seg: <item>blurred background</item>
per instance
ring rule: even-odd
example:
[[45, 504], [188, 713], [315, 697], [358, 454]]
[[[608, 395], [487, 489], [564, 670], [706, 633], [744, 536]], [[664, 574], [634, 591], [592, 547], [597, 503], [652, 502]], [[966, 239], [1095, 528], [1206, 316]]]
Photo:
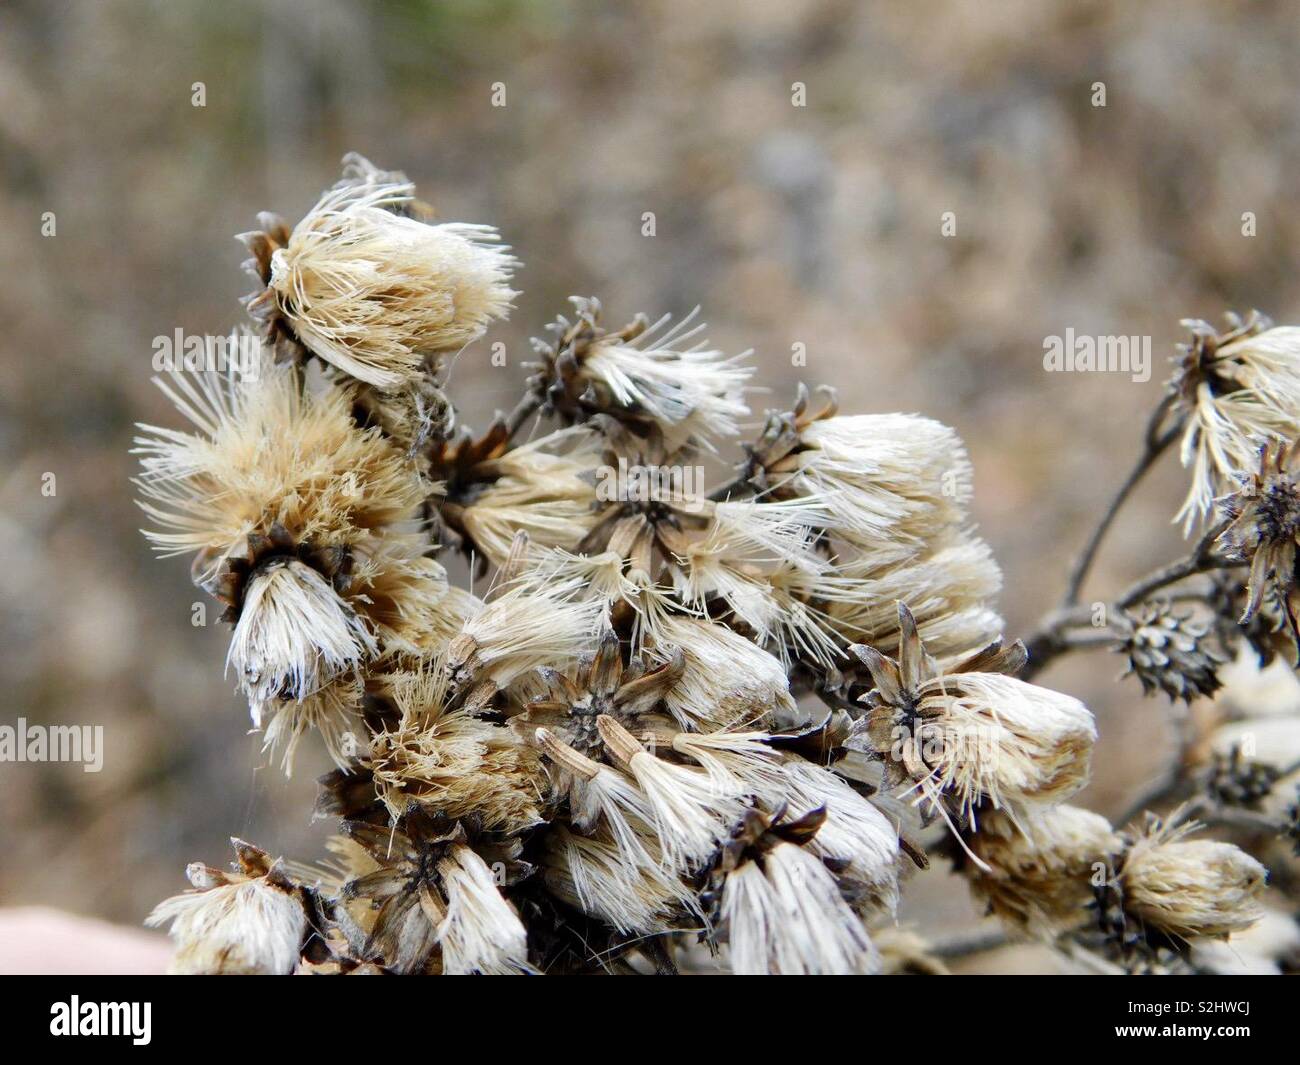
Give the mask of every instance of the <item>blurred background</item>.
[[[1255, 306], [1284, 322], [1300, 319], [1300, 213], [1295, 207], [1300, 159], [1300, 22], [1291, 3], [1045, 2], [854, 3], [849, 0], [653, 0], [629, 6], [560, 0], [264, 0], [12, 0], [0, 6], [0, 361], [0, 687], [6, 702], [0, 723], [103, 724], [105, 767], [0, 763], [0, 905], [43, 903], [132, 925], [181, 886], [186, 862], [226, 863], [231, 833], [297, 859], [315, 860], [327, 827], [309, 818], [323, 753], [305, 742], [292, 781], [268, 764], [222, 666], [228, 632], [190, 624], [194, 591], [184, 561], [151, 559], [131, 490], [133, 422], [179, 423], [150, 380], [153, 337], [223, 333], [242, 320], [243, 248], [232, 239], [266, 209], [299, 219], [352, 150], [407, 173], [444, 219], [495, 223], [523, 261], [516, 312], [456, 362], [450, 384], [464, 422], [479, 426], [518, 395], [528, 338], [563, 309], [569, 294], [599, 295], [612, 321], [702, 307], [718, 347], [754, 350], [763, 407], [786, 405], [797, 380], [836, 385], [845, 412], [921, 411], [957, 427], [976, 467], [975, 517], [1006, 572], [1003, 605], [1011, 633], [1022, 634], [1060, 595], [1068, 563], [1131, 460], [1184, 319]], [[1104, 651], [1061, 663], [1045, 680], [1090, 702], [1101, 725], [1095, 780], [1081, 802], [1114, 817], [1161, 767], [1173, 743], [1169, 717]], [[1166, 460], [1122, 520], [1090, 586], [1100, 597], [1182, 551], [1171, 519], [1185, 486], [1175, 462]], [[1043, 340], [1065, 332], [1151, 336], [1153, 378], [1044, 373]], [[962, 887], [941, 870], [914, 879], [904, 917], [925, 932], [962, 931], [979, 918]], [[1050, 967], [1041, 956], [1015, 951], [971, 960], [967, 968]], [[509, 367], [488, 366], [489, 343], [505, 343]], [[955, 212], [956, 235], [940, 235], [943, 212]], [[1294, 715], [1295, 692], [1267, 696]], [[1257, 235], [1242, 236], [1242, 213], [1254, 212]]]

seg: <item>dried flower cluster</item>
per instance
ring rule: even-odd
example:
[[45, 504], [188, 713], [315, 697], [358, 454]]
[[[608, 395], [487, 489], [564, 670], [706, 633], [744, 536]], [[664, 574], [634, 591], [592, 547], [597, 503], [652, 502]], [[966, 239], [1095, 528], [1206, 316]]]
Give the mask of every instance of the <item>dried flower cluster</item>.
[[[192, 891], [160, 904], [151, 921], [172, 923], [179, 972], [490, 973], [675, 970], [684, 945], [698, 940], [737, 973], [864, 973], [886, 968], [878, 941], [904, 948], [891, 924], [906, 868], [927, 863], [923, 836], [950, 852], [995, 913], [1017, 928], [1122, 961], [1245, 928], [1255, 918], [1263, 868], [1231, 844], [1185, 840], [1186, 826], [1120, 834], [1098, 815], [1063, 804], [1087, 782], [1096, 727], [1078, 700], [1021, 679], [1026, 647], [1001, 642], [998, 566], [969, 523], [972, 466], [952, 429], [912, 414], [838, 416], [831, 394], [801, 391], [790, 411], [770, 411], [729, 485], [701, 485], [697, 458], [741, 437], [752, 366], [709, 347], [693, 318], [606, 327], [597, 301], [583, 298], [540, 339], [518, 406], [480, 436], [456, 427], [443, 364], [509, 312], [515, 261], [490, 227], [438, 222], [405, 178], [350, 156], [341, 179], [293, 229], [269, 214], [247, 235], [257, 358], [225, 375], [178, 375], [159, 382], [192, 428], [142, 428], [139, 493], [160, 553], [194, 555], [194, 579], [220, 601], [233, 628], [227, 664], [266, 743], [289, 770], [301, 738], [318, 731], [339, 769], [323, 778], [318, 813], [341, 820], [328, 862], [316, 868], [283, 862], [238, 841], [235, 873], [190, 866]], [[1293, 334], [1253, 319], [1222, 338], [1199, 326], [1161, 416], [1176, 410], [1196, 482], [1183, 517], [1194, 524], [1264, 437], [1286, 440], [1298, 420]], [[1252, 558], [1248, 588], [1215, 585], [1215, 595], [1259, 616], [1271, 588], [1291, 620], [1297, 530], [1284, 450], [1233, 506], [1233, 557]], [[1125, 603], [1114, 633], [1145, 687], [1189, 700], [1216, 690], [1221, 616], [1201, 625], [1144, 600]], [[451, 584], [436, 555], [453, 548], [493, 571], [481, 598]], [[533, 416], [555, 422], [549, 433], [519, 440]]]

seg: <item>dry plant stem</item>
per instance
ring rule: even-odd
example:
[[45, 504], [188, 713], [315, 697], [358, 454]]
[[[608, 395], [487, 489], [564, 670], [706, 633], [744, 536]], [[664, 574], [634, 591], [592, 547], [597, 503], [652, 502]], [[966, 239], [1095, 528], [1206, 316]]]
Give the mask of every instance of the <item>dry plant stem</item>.
[[1160, 428], [1170, 409], [1175, 396], [1171, 393], [1165, 396], [1150, 417], [1144, 438], [1144, 449], [1137, 462], [1107, 508], [1072, 567], [1062, 605], [1067, 608], [1077, 604], [1082, 588], [1102, 543], [1120, 510], [1133, 490], [1158, 459], [1183, 430], [1181, 419], [1161, 433]]
[[750, 482], [753, 472], [747, 463], [741, 473], [729, 481], [708, 493], [707, 498], [713, 502], [724, 502], [730, 500], [734, 494], [743, 492], [751, 496], [754, 492], [753, 486]]
[[509, 438], [512, 440], [528, 419], [541, 408], [541, 398], [534, 391], [530, 391], [519, 400], [506, 419], [506, 426]]
[[1149, 597], [1152, 593], [1190, 576], [1231, 565], [1213, 553], [1214, 543], [1229, 523], [1224, 520], [1209, 529], [1198, 542], [1191, 553], [1182, 559], [1151, 574], [1130, 586], [1117, 600], [1116, 605], [1121, 608], [1127, 608]]
[[1262, 812], [1217, 804], [1205, 797], [1187, 804], [1179, 813], [1178, 824], [1195, 820], [1210, 826], [1215, 826], [1270, 835], [1279, 835], [1285, 832], [1286, 824]]
[[[1114, 643], [1115, 636], [1107, 630], [1091, 628], [1080, 631], [1070, 631], [1090, 622], [1091, 609], [1076, 605], [1067, 605], [1050, 614], [1024, 642], [1030, 658], [1021, 674], [1023, 679], [1029, 679], [1036, 675], [1058, 656], [1069, 651]], [[1187, 556], [1150, 574], [1131, 585], [1106, 609], [1108, 614], [1118, 613], [1147, 599], [1151, 594], [1191, 576], [1234, 565], [1215, 554], [1213, 550], [1216, 540], [1226, 527], [1227, 522], [1220, 522], [1206, 532]]]
[[970, 930], [932, 941], [929, 945], [929, 953], [935, 957], [946, 960], [959, 959], [994, 950], [1006, 945], [1011, 941], [1007, 931], [999, 926]]

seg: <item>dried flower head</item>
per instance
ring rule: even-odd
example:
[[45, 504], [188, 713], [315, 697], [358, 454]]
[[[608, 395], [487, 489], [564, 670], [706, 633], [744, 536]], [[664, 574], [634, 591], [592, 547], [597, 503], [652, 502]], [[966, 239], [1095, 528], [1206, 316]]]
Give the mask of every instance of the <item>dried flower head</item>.
[[680, 652], [685, 658], [682, 674], [664, 701], [668, 712], [686, 728], [694, 722], [707, 730], [725, 727], [768, 727], [780, 729], [799, 725], [806, 720], [790, 693], [788, 675], [778, 660], [747, 639], [724, 626], [696, 618], [673, 616], [664, 618], [657, 629], [658, 644], [646, 652], [651, 659], [667, 662]]
[[1271, 589], [1284, 609], [1284, 616], [1293, 638], [1297, 632], [1297, 612], [1300, 607], [1300, 593], [1297, 589], [1297, 541], [1300, 536], [1300, 490], [1295, 477], [1297, 449], [1295, 444], [1270, 444], [1260, 450], [1257, 464], [1238, 492], [1223, 498], [1221, 504], [1225, 519], [1230, 523], [1218, 539], [1227, 557], [1250, 565], [1247, 601], [1240, 619], [1242, 624], [1248, 623], [1260, 610], [1265, 594]]
[[193, 890], [161, 902], [145, 920], [150, 927], [170, 922], [170, 934], [178, 946], [169, 971], [184, 974], [283, 975], [295, 970], [308, 921], [300, 892], [285, 874], [282, 863], [239, 839], [231, 839], [238, 859], [234, 872], [227, 873], [195, 862], [186, 869]]
[[729, 358], [707, 347], [701, 337], [706, 325], [694, 322], [695, 312], [672, 326], [667, 315], [652, 325], [642, 315], [618, 332], [607, 331], [600, 325], [601, 307], [598, 300], [574, 298], [575, 322], [561, 316], [549, 329], [554, 339], [533, 341], [538, 357], [529, 385], [547, 409], [569, 425], [603, 414], [628, 423], [643, 435], [652, 428], [661, 431], [671, 451], [686, 445], [707, 446], [715, 437], [736, 435], [738, 419], [750, 413], [742, 398], [753, 368], [742, 364], [749, 352]]
[[[344, 912], [344, 928], [357, 955], [399, 973], [427, 972], [500, 974], [529, 971], [525, 931], [516, 911], [504, 899], [490, 864], [470, 845], [463, 826], [455, 820], [414, 809], [406, 810], [397, 827], [345, 821], [347, 836], [365, 852], [362, 865], [342, 886], [341, 901], [359, 903], [357, 915]], [[511, 854], [508, 847], [495, 858]], [[503, 870], [516, 863], [502, 862]]]
[[1026, 812], [1014, 820], [996, 812], [981, 817], [979, 831], [970, 835], [968, 844], [984, 866], [969, 864], [963, 868], [977, 897], [987, 902], [989, 911], [1014, 929], [1050, 939], [1086, 924], [1090, 920], [1089, 905], [1098, 868], [1108, 868], [1123, 847], [1123, 840], [1104, 817], [1077, 807], [1061, 805]]
[[732, 970], [742, 975], [815, 975], [869, 973], [879, 970], [879, 957], [860, 918], [848, 904], [835, 872], [805, 845], [816, 836], [826, 813], [820, 808], [793, 820], [785, 820], [782, 810], [771, 816], [755, 810], [747, 811], [721, 849], [711, 875], [716, 895], [720, 935], [728, 944]]
[[899, 635], [894, 603], [905, 598], [931, 651], [943, 661], [963, 657], [994, 640], [1005, 628], [995, 608], [1002, 575], [986, 544], [970, 531], [966, 509], [972, 490], [972, 471], [963, 443], [949, 427], [912, 414], [837, 416], [833, 391], [821, 390], [819, 403], [801, 386], [792, 411], [770, 412], [762, 435], [742, 467], [748, 485], [777, 499], [801, 498], [818, 502], [821, 512], [817, 532], [829, 565], [811, 580], [808, 599], [824, 605], [826, 627], [844, 641], [869, 644], [886, 653], [897, 653]]
[[274, 364], [266, 350], [246, 336], [252, 347], [248, 364], [224, 374], [185, 371], [154, 381], [198, 431], [189, 433], [142, 425], [134, 453], [141, 455], [141, 507], [160, 527], [145, 533], [164, 557], [195, 551], [197, 572], [205, 579], [216, 575], [222, 564], [250, 546], [250, 537], [271, 539], [278, 527], [293, 545], [340, 550], [414, 518], [429, 491], [401, 452], [375, 430], [361, 430], [354, 421], [347, 395], [337, 388], [305, 393], [292, 366]]
[[454, 704], [449, 694], [447, 670], [442, 660], [434, 659], [415, 670], [388, 680], [401, 717], [394, 726], [377, 731], [371, 740], [367, 766], [373, 778], [376, 793], [394, 819], [413, 804], [453, 818], [473, 817], [485, 830], [518, 833], [542, 823], [543, 772], [535, 752], [504, 725], [486, 720]]
[[269, 336], [290, 335], [315, 356], [361, 382], [389, 391], [414, 382], [438, 354], [459, 349], [482, 334], [491, 320], [506, 316], [515, 294], [508, 286], [516, 264], [492, 227], [458, 223], [433, 224], [419, 219], [411, 183], [374, 179], [342, 182], [328, 191], [287, 236], [277, 218], [265, 218], [263, 230], [243, 236], [254, 255], [252, 266], [266, 290], [249, 301], [250, 311], [263, 321]]
[[846, 640], [876, 647], [884, 653], [898, 655], [901, 635], [895, 603], [906, 600], [928, 649], [942, 662], [953, 663], [997, 639], [1006, 626], [994, 607], [1002, 585], [1002, 574], [988, 546], [980, 539], [958, 529], [936, 532], [922, 550], [875, 550], [860, 553], [848, 548], [840, 554], [835, 577], [822, 582], [830, 621]]
[[303, 391], [293, 367], [273, 365], [268, 352], [252, 340], [252, 361], [224, 375], [184, 373], [157, 382], [198, 431], [190, 433], [146, 427], [135, 448], [141, 459], [141, 506], [158, 526], [146, 534], [164, 555], [195, 551], [194, 579], [226, 605], [223, 618], [235, 625], [227, 662], [249, 700], [253, 722], [274, 721], [272, 746], [284, 741], [289, 762], [298, 737], [309, 725], [322, 724], [333, 756], [343, 762], [342, 722], [354, 708], [363, 674], [372, 661], [387, 654], [430, 651], [449, 635], [438, 606], [447, 595], [445, 575], [410, 531], [429, 489], [405, 455], [375, 429], [363, 430], [354, 423], [346, 394], [332, 387], [316, 393]]
[[461, 474], [465, 489], [451, 493], [439, 508], [442, 519], [497, 566], [505, 564], [515, 537], [523, 531], [537, 548], [568, 548], [582, 542], [599, 522], [601, 513], [591, 472], [604, 461], [604, 444], [598, 435], [584, 426], [556, 432], [479, 463]]
[[1221, 686], [1217, 670], [1227, 660], [1212, 643], [1210, 623], [1195, 620], [1189, 613], [1177, 613], [1168, 602], [1150, 602], [1123, 614], [1124, 634], [1117, 649], [1128, 657], [1128, 672], [1137, 676], [1146, 695], [1161, 690], [1172, 700], [1181, 699], [1188, 702], [1197, 697], [1213, 695]]
[[[522, 712], [512, 718], [512, 725], [522, 736], [531, 737], [542, 727], [559, 742], [588, 755], [602, 746], [596, 722], [601, 715], [610, 716], [635, 733], [654, 711], [662, 708], [667, 693], [680, 681], [685, 671], [685, 655], [678, 649], [668, 661], [649, 670], [638, 656], [625, 667], [617, 635], [611, 630], [604, 631], [594, 654], [584, 654], [567, 672], [545, 667], [537, 671], [542, 693], [524, 703]], [[667, 722], [662, 712], [656, 720]]]
[[1144, 830], [1133, 839], [1118, 871], [1127, 910], [1134, 916], [1175, 937], [1225, 936], [1252, 925], [1261, 915], [1259, 899], [1267, 874], [1263, 866], [1235, 845], [1210, 840], [1189, 840], [1185, 837], [1200, 827], [1194, 822], [1178, 826], [1151, 819]]
[[963, 444], [952, 429], [928, 418], [903, 414], [833, 416], [812, 421], [799, 434], [799, 449], [767, 467], [767, 478], [800, 495], [824, 498], [832, 516], [828, 526], [847, 542], [867, 550], [884, 540], [893, 545], [924, 542], [929, 530], [942, 525], [963, 522], [972, 491], [972, 469]]
[[1174, 521], [1183, 520], [1185, 534], [1211, 512], [1213, 500], [1230, 485], [1237, 474], [1254, 467], [1254, 454], [1263, 442], [1292, 440], [1300, 430], [1300, 390], [1296, 368], [1300, 361], [1300, 328], [1276, 327], [1256, 311], [1243, 319], [1229, 314], [1229, 330], [1221, 333], [1203, 321], [1185, 320], [1193, 336], [1182, 348], [1170, 386], [1177, 413], [1186, 418], [1180, 453], [1184, 466], [1192, 469], [1192, 486]]
[[983, 804], [1015, 812], [1035, 804], [1061, 802], [1087, 782], [1091, 752], [1096, 733], [1092, 716], [1077, 699], [1006, 676], [1024, 663], [1024, 647], [1018, 643], [1004, 649], [998, 642], [952, 669], [941, 670], [920, 639], [911, 613], [901, 601], [897, 607], [902, 637], [898, 659], [891, 659], [872, 648], [854, 644], [852, 650], [867, 668], [875, 685], [864, 699], [869, 708], [848, 744], [883, 761], [891, 780], [910, 783], [938, 812], [947, 798], [961, 816], [970, 816]]

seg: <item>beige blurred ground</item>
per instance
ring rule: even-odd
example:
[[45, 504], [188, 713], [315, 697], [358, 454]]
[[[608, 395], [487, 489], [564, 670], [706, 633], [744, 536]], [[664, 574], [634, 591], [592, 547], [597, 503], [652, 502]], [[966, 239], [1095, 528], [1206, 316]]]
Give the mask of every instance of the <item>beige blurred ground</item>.
[[[471, 425], [514, 400], [527, 341], [575, 293], [599, 295], [614, 318], [704, 307], [716, 341], [731, 351], [751, 347], [776, 406], [800, 379], [837, 384], [846, 411], [923, 411], [958, 427], [976, 460], [976, 517], [1006, 570], [1005, 614], [1018, 633], [1053, 601], [1089, 518], [1120, 477], [1184, 318], [1255, 305], [1283, 319], [1300, 317], [1295, 173], [1300, 172], [1300, 21], [1288, 3], [888, 3], [660, 0], [631, 5], [566, 2], [160, 2], [25, 0], [0, 7], [0, 305], [4, 386], [0, 398], [0, 680], [7, 698], [1, 721], [104, 724], [108, 757], [99, 775], [71, 766], [0, 765], [0, 903], [45, 903], [136, 925], [155, 901], [180, 887], [186, 861], [225, 862], [231, 832], [296, 858], [314, 859], [324, 829], [309, 822], [313, 778], [325, 762], [310, 750], [290, 783], [265, 764], [222, 667], [226, 633], [192, 626], [186, 565], [150, 559], [130, 496], [132, 422], [176, 420], [149, 382], [152, 338], [174, 332], [219, 333], [240, 320], [242, 250], [232, 239], [263, 208], [299, 217], [351, 149], [409, 173], [445, 218], [496, 223], [524, 261], [518, 310], [490, 339], [506, 343], [512, 367], [489, 370], [485, 343], [463, 354], [452, 389]], [[1159, 705], [1111, 682], [1119, 663], [1096, 656], [1054, 670], [1049, 680], [1090, 700], [1103, 732], [1089, 805], [1113, 813], [1158, 765], [1167, 735]], [[1103, 591], [1174, 555], [1179, 474], [1165, 468], [1134, 506], [1096, 576]], [[1071, 327], [1081, 334], [1151, 334], [1157, 366], [1152, 381], [1043, 373], [1042, 339]], [[954, 929], [974, 915], [961, 889], [936, 874], [917, 880], [908, 914], [924, 928]], [[940, 237], [942, 212], [957, 212], [957, 237]], [[1241, 236], [1242, 212], [1256, 212], [1258, 236]], [[807, 369], [791, 367], [792, 345], [807, 345]], [[806, 84], [807, 107], [791, 106], [791, 83]], [[58, 475], [54, 499], [39, 493], [43, 473]], [[191, 107], [193, 83], [205, 83], [207, 107]], [[491, 107], [493, 83], [505, 83], [507, 107]], [[58, 235], [41, 236], [42, 213], [53, 211]], [[657, 236], [640, 235], [645, 211], [655, 212]], [[1107, 107], [1090, 106], [1097, 81], [1106, 83]]]

